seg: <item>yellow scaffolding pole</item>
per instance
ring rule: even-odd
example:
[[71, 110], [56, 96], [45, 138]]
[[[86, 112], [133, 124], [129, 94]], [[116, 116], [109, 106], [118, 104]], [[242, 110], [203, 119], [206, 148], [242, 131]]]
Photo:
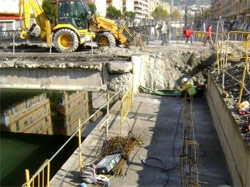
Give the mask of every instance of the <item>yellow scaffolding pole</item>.
[[81, 138], [81, 119], [79, 119], [79, 125], [78, 136], [79, 150], [79, 161], [80, 175], [82, 174], [83, 163], [82, 158], [82, 153]]
[[239, 108], [240, 103], [241, 103], [243, 91], [245, 82], [245, 78], [246, 74], [249, 61], [248, 59], [249, 59], [248, 51], [250, 38], [250, 33], [247, 38], [246, 48], [245, 53], [246, 57], [244, 66], [242, 78], [241, 82], [241, 86], [240, 90], [238, 103], [237, 107]]

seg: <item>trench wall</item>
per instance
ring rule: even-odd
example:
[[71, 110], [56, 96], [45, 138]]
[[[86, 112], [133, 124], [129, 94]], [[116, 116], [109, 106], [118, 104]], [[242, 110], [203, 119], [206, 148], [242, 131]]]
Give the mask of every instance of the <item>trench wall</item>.
[[208, 81], [208, 85], [207, 98], [210, 110], [218, 136], [224, 152], [233, 182], [234, 186], [243, 186], [245, 187], [250, 186], [250, 150], [245, 143], [242, 138], [236, 122], [230, 111], [224, 101], [222, 96], [219, 91], [217, 86], [209, 76]]

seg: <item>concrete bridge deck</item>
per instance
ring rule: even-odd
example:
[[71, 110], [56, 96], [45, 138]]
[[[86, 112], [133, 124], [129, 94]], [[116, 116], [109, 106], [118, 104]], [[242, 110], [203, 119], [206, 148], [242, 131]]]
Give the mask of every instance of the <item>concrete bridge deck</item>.
[[[179, 158], [182, 148], [182, 135], [181, 118], [178, 125], [175, 146], [175, 158], [177, 161], [177, 167], [166, 174], [159, 169], [151, 168], [143, 165], [140, 160], [150, 157], [156, 157], [162, 160], [168, 168], [172, 167], [172, 149], [174, 132], [175, 126], [178, 122], [183, 101], [179, 98], [163, 98], [163, 97], [139, 95], [135, 97], [133, 109], [124, 123], [123, 128], [123, 135], [127, 135], [128, 131], [132, 130], [136, 134], [142, 136], [144, 144], [136, 147], [131, 154], [126, 166], [124, 168], [124, 176], [120, 177], [110, 177], [110, 186], [163, 186], [169, 177], [168, 186], [181, 186], [179, 166]], [[213, 123], [205, 97], [194, 99], [194, 110], [195, 138], [200, 145], [199, 169], [200, 175], [199, 180], [209, 183], [205, 186], [217, 186], [223, 184], [231, 185], [231, 179], [228, 171], [227, 166]], [[81, 181], [79, 174], [79, 170], [78, 149], [68, 160], [51, 181], [51, 186], [79, 186]], [[104, 132], [100, 130], [100, 125], [98, 125], [85, 140], [82, 145], [82, 152], [85, 163], [92, 162], [98, 158], [104, 138]], [[120, 129], [119, 102], [112, 108], [112, 123], [110, 127], [109, 136], [119, 135]]]

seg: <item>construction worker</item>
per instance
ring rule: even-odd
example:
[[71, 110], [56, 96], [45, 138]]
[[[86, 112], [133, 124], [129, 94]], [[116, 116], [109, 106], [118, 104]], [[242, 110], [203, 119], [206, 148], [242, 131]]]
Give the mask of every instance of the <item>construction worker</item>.
[[182, 94], [184, 94], [185, 96], [186, 92], [189, 96], [194, 96], [197, 92], [197, 91], [195, 87], [191, 81], [187, 81], [189, 80], [185, 77], [181, 80], [182, 86], [183, 88], [181, 90]]
[[205, 47], [207, 42], [209, 39], [209, 43], [212, 44], [212, 25], [208, 25], [207, 30], [205, 41], [204, 42]]

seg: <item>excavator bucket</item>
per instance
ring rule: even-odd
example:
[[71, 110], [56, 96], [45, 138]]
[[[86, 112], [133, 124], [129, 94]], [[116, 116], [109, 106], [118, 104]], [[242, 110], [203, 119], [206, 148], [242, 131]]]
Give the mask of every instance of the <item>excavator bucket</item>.
[[134, 37], [131, 43], [130, 42], [130, 46], [140, 47], [143, 51], [146, 47], [143, 41], [142, 35], [140, 33], [136, 33], [134, 36]]

